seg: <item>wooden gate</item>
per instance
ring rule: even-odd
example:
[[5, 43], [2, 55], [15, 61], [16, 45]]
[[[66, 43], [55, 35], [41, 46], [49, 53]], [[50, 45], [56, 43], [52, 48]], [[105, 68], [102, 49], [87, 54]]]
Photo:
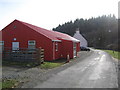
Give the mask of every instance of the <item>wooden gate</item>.
[[13, 50], [9, 48], [5, 48], [3, 52], [3, 58], [2, 56], [3, 60], [11, 61], [24, 62], [35, 62], [40, 63], [44, 61], [44, 49], [40, 48], [33, 49], [23, 48], [19, 48], [19, 50]]

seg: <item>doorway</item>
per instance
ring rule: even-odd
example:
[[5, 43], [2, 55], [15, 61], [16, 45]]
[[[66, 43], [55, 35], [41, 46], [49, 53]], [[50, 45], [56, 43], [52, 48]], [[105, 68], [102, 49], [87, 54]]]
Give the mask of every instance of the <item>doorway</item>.
[[77, 53], [76, 50], [76, 43], [73, 43], [73, 57], [75, 58]]

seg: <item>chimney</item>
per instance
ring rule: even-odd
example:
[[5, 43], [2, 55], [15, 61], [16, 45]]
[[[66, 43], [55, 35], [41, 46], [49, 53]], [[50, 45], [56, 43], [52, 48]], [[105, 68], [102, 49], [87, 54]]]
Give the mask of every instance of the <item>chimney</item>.
[[80, 34], [79, 28], [76, 28], [76, 33], [79, 33]]

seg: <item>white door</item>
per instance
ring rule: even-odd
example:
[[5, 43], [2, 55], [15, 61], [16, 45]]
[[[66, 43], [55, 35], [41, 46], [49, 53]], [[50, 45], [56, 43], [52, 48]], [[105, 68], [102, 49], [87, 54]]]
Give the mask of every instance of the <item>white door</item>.
[[73, 43], [73, 56], [76, 57], [76, 52], [77, 54], [76, 49], [76, 43]]
[[12, 50], [19, 50], [19, 42], [12, 42]]

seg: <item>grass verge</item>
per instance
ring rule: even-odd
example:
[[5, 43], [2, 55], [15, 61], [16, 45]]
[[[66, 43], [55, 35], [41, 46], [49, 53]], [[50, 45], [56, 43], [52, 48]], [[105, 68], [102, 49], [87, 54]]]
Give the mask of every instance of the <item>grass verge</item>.
[[0, 84], [2, 87], [3, 88], [12, 88], [16, 86], [17, 86], [18, 82], [17, 80], [10, 79], [8, 80], [2, 80], [2, 84], [1, 82]]
[[13, 62], [3, 61], [2, 64], [3, 62], [3, 66], [14, 66], [27, 67], [32, 67], [39, 66], [43, 69], [49, 69], [53, 68], [58, 67], [63, 64], [65, 63], [61, 62], [44, 62], [44, 63], [40, 65], [39, 63], [39, 65], [34, 63], [23, 63]]
[[0, 82], [0, 90], [2, 89], [2, 82]]
[[103, 50], [113, 56], [115, 58], [119, 59], [120, 61], [120, 52], [116, 51], [108, 50]]
[[45, 63], [40, 65], [42, 66], [39, 66], [43, 69], [50, 69], [61, 66], [63, 63], [50, 62], [43, 62]]

